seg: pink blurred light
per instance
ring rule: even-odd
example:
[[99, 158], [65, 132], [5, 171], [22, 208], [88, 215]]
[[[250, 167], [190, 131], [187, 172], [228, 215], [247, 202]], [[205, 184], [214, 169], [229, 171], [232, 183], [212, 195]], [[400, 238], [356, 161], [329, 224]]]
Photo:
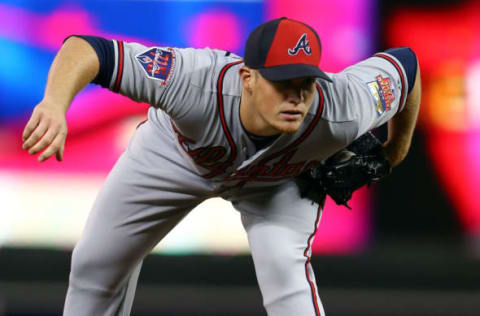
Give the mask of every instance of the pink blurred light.
[[[391, 45], [400, 46], [409, 45], [416, 53], [420, 63], [424, 85], [424, 95], [428, 96], [430, 91], [434, 88], [433, 82], [442, 75], [438, 70], [452, 62], [462, 65], [462, 72], [451, 73], [451, 76], [462, 76], [462, 80], [468, 81], [468, 71], [473, 69], [475, 62], [480, 56], [480, 38], [477, 33], [480, 28], [480, 1], [467, 1], [453, 6], [432, 10], [406, 8], [389, 17], [388, 33]], [[478, 84], [472, 88], [465, 86], [465, 90], [460, 97], [466, 99], [461, 101], [467, 108], [463, 121], [462, 130], [451, 130], [447, 128], [452, 117], [446, 115], [442, 117], [443, 121], [439, 124], [425, 113], [421, 122], [427, 130], [427, 146], [438, 178], [456, 208], [458, 217], [467, 234], [480, 238], [480, 207], [477, 200], [480, 195], [480, 131], [478, 127], [478, 103], [473, 94], [465, 96], [465, 93], [478, 92]], [[436, 110], [441, 110], [436, 102], [427, 103], [428, 98], [424, 98], [422, 107], [430, 107]], [[457, 106], [456, 111], [462, 113], [463, 109]], [[446, 90], [444, 98], [451, 97]], [[468, 70], [464, 73], [463, 68]]]
[[50, 15], [42, 20], [39, 26], [36, 30], [36, 38], [42, 39], [42, 45], [54, 48], [58, 48], [64, 39], [71, 34], [82, 34], [95, 35], [96, 28], [93, 20], [89, 13], [80, 9], [69, 8], [69, 9], [55, 11]]
[[331, 199], [327, 199], [321, 220], [312, 248], [314, 253], [345, 254], [358, 253], [367, 246], [370, 239], [370, 199], [371, 189], [364, 188], [356, 192], [349, 204], [353, 210], [349, 210], [345, 207], [336, 205]]
[[73, 34], [93, 34], [95, 30], [94, 24], [87, 11], [83, 11], [79, 8], [73, 8], [56, 10], [51, 14], [46, 16], [23, 9], [5, 5], [0, 5], [0, 36], [13, 39], [20, 42], [52, 49], [59, 49], [66, 36]]
[[[21, 136], [25, 122], [18, 122], [6, 130], [0, 129], [0, 144], [7, 149], [0, 152], [0, 167], [25, 171], [29, 170], [48, 171], [53, 173], [63, 173], [90, 172], [107, 174], [123, 150], [116, 145], [116, 140], [122, 137], [122, 127], [124, 120], [134, 115], [146, 117], [147, 113], [146, 104], [140, 104], [129, 99], [101, 88], [95, 88], [84, 91], [77, 96], [67, 114], [68, 132], [64, 156], [64, 160], [60, 163], [56, 162], [54, 157], [43, 163], [38, 163], [35, 157], [31, 156], [21, 148]], [[141, 117], [138, 122], [142, 121]]]
[[191, 39], [189, 45], [196, 48], [202, 48], [206, 47], [222, 49], [232, 51], [239, 50], [243, 44], [240, 42], [242, 31], [241, 24], [236, 15], [228, 11], [216, 10], [203, 12], [192, 18], [192, 20], [190, 24], [186, 26], [185, 30], [188, 34], [187, 38]]
[[145, 115], [146, 117], [148, 105], [144, 103], [139, 103], [131, 100], [121, 95], [99, 87], [97, 87], [84, 91], [77, 96], [71, 106], [67, 114], [67, 120], [69, 125], [70, 135], [75, 135], [83, 133], [89, 130], [97, 128], [129, 117], [133, 115]]
[[77, 6], [59, 8], [48, 14], [41, 14], [29, 11], [29, 10], [7, 5], [0, 4], [0, 37], [6, 38], [15, 42], [43, 48], [54, 51], [58, 50], [66, 37], [73, 34], [102, 36], [108, 39], [121, 39], [127, 42], [140, 42], [145, 45], [153, 47], [153, 43], [133, 37], [128, 37], [123, 35], [107, 33], [98, 28], [94, 16], [87, 11]]
[[469, 184], [468, 182], [469, 188], [472, 192], [468, 192], [469, 195], [468, 200], [469, 204], [467, 207], [470, 209], [471, 217], [470, 225], [471, 233], [477, 236], [480, 236], [480, 208], [477, 197], [480, 197], [480, 129], [474, 132], [472, 132], [467, 136], [466, 145], [466, 160], [469, 171]]
[[337, 1], [319, 0], [315, 1], [305, 0], [289, 1], [291, 0], [266, 0], [267, 6], [267, 19], [272, 19], [284, 16], [304, 22], [308, 24], [314, 28], [320, 36], [322, 44], [322, 58], [320, 66], [326, 71], [335, 72], [340, 71], [346, 67], [366, 57], [371, 53], [372, 43], [372, 28], [371, 21], [374, 14], [373, 9], [373, 5], [371, 0], [349, 0]]
[[[67, 173], [72, 174], [76, 173], [89, 174], [106, 174], [113, 166], [121, 151], [117, 149], [113, 146], [113, 140], [117, 137], [119, 130], [119, 122], [113, 122], [100, 128], [93, 130], [88, 133], [67, 136], [67, 142], [64, 154], [64, 160], [58, 163], [53, 156], [47, 162], [39, 163], [37, 160], [38, 155], [31, 156], [21, 148], [21, 132], [20, 128], [15, 131], [15, 135], [11, 135], [10, 141], [12, 146], [0, 156], [0, 163], [1, 169], [8, 169], [11, 171], [47, 171], [53, 175], [58, 174]], [[1, 129], [0, 133], [4, 133]]]
[[452, 201], [457, 208], [459, 220], [468, 233], [473, 235], [480, 236], [480, 210], [477, 199], [480, 195], [480, 167], [478, 163], [480, 160], [480, 153], [478, 149], [480, 145], [480, 132], [466, 134], [462, 133], [453, 133], [441, 130], [437, 130], [429, 135], [428, 148], [436, 170], [436, 173], [449, 195]]
[[0, 4], [0, 37], [13, 38], [19, 37], [20, 38], [27, 38], [31, 37], [29, 34], [30, 30], [35, 27], [38, 23], [38, 16], [23, 9], [13, 7], [6, 5]]
[[406, 8], [397, 12], [389, 18], [390, 22], [388, 26], [387, 32], [392, 44], [398, 46], [407, 46], [412, 47], [415, 51], [421, 64], [422, 71], [427, 72], [431, 72], [435, 71], [440, 63], [444, 63], [447, 60], [462, 60], [466, 61], [470, 60], [480, 52], [480, 39], [478, 31], [480, 28], [480, 1], [470, 1], [457, 6], [444, 8], [433, 10], [432, 9], [426, 10]]

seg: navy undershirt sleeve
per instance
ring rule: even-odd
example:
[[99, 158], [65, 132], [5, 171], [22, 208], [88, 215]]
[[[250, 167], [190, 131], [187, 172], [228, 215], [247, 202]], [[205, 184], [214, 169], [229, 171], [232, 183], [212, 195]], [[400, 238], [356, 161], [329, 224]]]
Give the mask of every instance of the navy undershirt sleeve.
[[83, 39], [89, 43], [95, 51], [98, 57], [100, 63], [100, 67], [99, 72], [92, 82], [93, 83], [98, 84], [105, 88], [109, 88], [110, 83], [112, 75], [113, 75], [115, 60], [114, 44], [111, 40], [107, 40], [103, 38], [95, 36], [81, 35], [73, 35], [71, 36], [79, 37]]
[[385, 51], [385, 53], [392, 55], [399, 60], [405, 70], [407, 78], [408, 84], [408, 94], [412, 90], [414, 85], [416, 76], [417, 68], [417, 58], [414, 52], [408, 47], [401, 47], [399, 48], [392, 48]]

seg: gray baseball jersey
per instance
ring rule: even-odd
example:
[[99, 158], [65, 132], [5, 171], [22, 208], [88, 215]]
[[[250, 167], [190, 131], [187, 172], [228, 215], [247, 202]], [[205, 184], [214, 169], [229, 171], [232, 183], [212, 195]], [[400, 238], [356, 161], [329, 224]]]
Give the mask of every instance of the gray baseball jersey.
[[[272, 182], [283, 182], [295, 176], [313, 164], [324, 159], [350, 143], [358, 136], [386, 122], [403, 106], [407, 94], [402, 92], [408, 83], [399, 76], [400, 63], [396, 62], [397, 68], [380, 54], [347, 69], [339, 74], [332, 74], [333, 83], [318, 82], [316, 96], [301, 129], [293, 135], [283, 134], [272, 144], [259, 152], [242, 127], [240, 120], [241, 81], [238, 74], [242, 61], [239, 57], [220, 50], [199, 49], [146, 48], [137, 44], [123, 44], [125, 57], [123, 65], [117, 65], [116, 71], [123, 70], [119, 92], [133, 99], [151, 104], [157, 110], [150, 113], [149, 119], [158, 127], [169, 133], [174, 133], [179, 150], [193, 169], [204, 178], [224, 186], [260, 185]], [[110, 84], [114, 89], [117, 79], [115, 72]]]
[[219, 196], [229, 200], [240, 213], [248, 238], [257, 277], [268, 315], [324, 315], [310, 262], [311, 245], [320, 220], [321, 207], [301, 198], [293, 178], [346, 146], [362, 134], [386, 122], [402, 109], [407, 97], [409, 81], [403, 63], [392, 54], [380, 53], [335, 74], [329, 74], [333, 82], [317, 81], [315, 97], [300, 129], [294, 134], [283, 134], [260, 149], [244, 129], [240, 120], [240, 105], [242, 90], [238, 69], [244, 64], [240, 57], [222, 50], [205, 49], [150, 47], [118, 41], [101, 41], [111, 52], [104, 57], [94, 40], [86, 38], [98, 52], [102, 67], [96, 82], [132, 99], [149, 103], [148, 121], [138, 127], [128, 147], [108, 177], [94, 205], [83, 234], [73, 253], [71, 274], [64, 315], [129, 315], [142, 258], [192, 209], [207, 198]]

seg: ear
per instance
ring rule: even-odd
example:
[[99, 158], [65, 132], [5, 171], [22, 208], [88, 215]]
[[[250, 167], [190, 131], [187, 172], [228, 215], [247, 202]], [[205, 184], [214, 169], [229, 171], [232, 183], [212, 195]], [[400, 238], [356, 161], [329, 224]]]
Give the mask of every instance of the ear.
[[254, 85], [256, 77], [254, 73], [256, 71], [255, 70], [246, 66], [242, 66], [239, 70], [239, 74], [242, 82], [243, 88], [247, 90], [248, 92], [252, 92]]

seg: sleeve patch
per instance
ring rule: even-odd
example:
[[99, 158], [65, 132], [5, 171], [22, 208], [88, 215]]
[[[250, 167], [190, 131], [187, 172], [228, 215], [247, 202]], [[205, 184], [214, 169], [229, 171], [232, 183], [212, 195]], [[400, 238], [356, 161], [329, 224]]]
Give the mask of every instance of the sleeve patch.
[[373, 102], [378, 116], [382, 115], [385, 112], [391, 110], [391, 104], [395, 99], [394, 89], [391, 83], [391, 79], [389, 77], [383, 78], [380, 74], [375, 77], [376, 80], [368, 83], [366, 83], [373, 98]]
[[144, 70], [147, 77], [152, 79], [159, 80], [162, 85], [166, 85], [172, 75], [175, 64], [175, 55], [173, 51], [154, 47], [146, 51], [135, 56], [137, 60]]

